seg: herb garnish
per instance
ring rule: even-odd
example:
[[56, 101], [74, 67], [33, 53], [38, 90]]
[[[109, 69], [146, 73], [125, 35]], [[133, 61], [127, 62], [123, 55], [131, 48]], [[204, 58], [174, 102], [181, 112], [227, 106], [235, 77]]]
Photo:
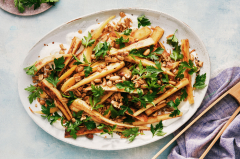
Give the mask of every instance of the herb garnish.
[[171, 115], [170, 113], [169, 117], [173, 117], [179, 115], [180, 113], [180, 109], [179, 111], [178, 106], [180, 103], [180, 99], [178, 98], [174, 101], [176, 102], [171, 101], [167, 103], [167, 105], [175, 109], [173, 110], [175, 111], [171, 112]]
[[195, 84], [192, 86], [197, 89], [202, 89], [206, 87], [208, 85], [205, 85], [206, 75], [206, 73], [202, 75], [197, 75]]
[[125, 81], [121, 83], [117, 83], [116, 86], [118, 89], [124, 89], [126, 92], [131, 93], [137, 88], [133, 87], [135, 86], [134, 83], [133, 83], [130, 81]]
[[143, 135], [145, 134], [137, 132], [139, 131], [139, 128], [138, 127], [134, 127], [134, 128], [127, 129], [122, 132], [123, 135], [128, 138], [128, 139], [131, 143], [135, 138], [136, 136], [140, 134]]
[[95, 54], [97, 60], [99, 57], [103, 57], [104, 58], [109, 50], [110, 50], [110, 43], [109, 43], [105, 41], [104, 43], [99, 42], [95, 47], [93, 50], [94, 52], [95, 50]]
[[61, 116], [56, 112], [52, 114], [50, 112], [50, 108], [54, 108], [55, 106], [55, 104], [54, 103], [49, 101], [50, 100], [46, 100], [47, 107], [46, 108], [43, 104], [41, 107], [42, 110], [41, 111], [46, 115], [41, 115], [42, 117], [47, 119], [50, 123], [52, 126], [52, 123], [56, 122], [57, 120], [61, 118]]
[[151, 25], [151, 21], [150, 23], [149, 19], [146, 18], [145, 15], [143, 15], [137, 18], [138, 22], [138, 28], [140, 28], [141, 26], [145, 27], [143, 26], [150, 26]]
[[111, 114], [112, 119], [113, 118], [116, 118], [118, 115], [119, 117], [119, 115], [118, 111], [114, 109], [112, 105], [110, 105], [110, 107], [104, 112], [104, 116], [108, 114], [110, 110]]
[[184, 89], [181, 89], [181, 93], [182, 93], [180, 97], [180, 100], [183, 101], [187, 98], [188, 95], [186, 89], [182, 88]]
[[129, 36], [132, 31], [132, 29], [127, 29], [123, 31], [123, 34], [128, 36], [128, 34]]
[[84, 72], [86, 78], [91, 72], [92, 74], [92, 69], [91, 65], [90, 67], [91, 63], [89, 63], [84, 53], [83, 55], [83, 59], [84, 63], [82, 62], [74, 55], [73, 56], [76, 61], [76, 62], [73, 63], [73, 65], [79, 65], [83, 64], [88, 66], [84, 66], [84, 70], [83, 68]]
[[25, 72], [26, 70], [26, 74], [31, 75], [33, 76], [37, 70], [37, 69], [35, 65], [36, 63], [32, 65], [28, 67], [24, 68]]
[[62, 96], [69, 99], [67, 105], [70, 106], [73, 102], [76, 98], [77, 100], [77, 98], [72, 91], [69, 91], [69, 95], [71, 96], [69, 96], [62, 94]]
[[92, 90], [91, 90], [93, 94], [89, 99], [90, 104], [92, 107], [92, 109], [96, 109], [96, 110], [104, 106], [105, 105], [96, 104], [98, 103], [102, 100], [100, 98], [103, 96], [104, 92], [103, 88], [100, 86], [94, 86], [92, 83], [91, 86]]
[[85, 35], [84, 38], [82, 40], [82, 44], [85, 48], [89, 46], [93, 46], [91, 45], [94, 44], [95, 40], [93, 38], [91, 41], [92, 36], [90, 32], [88, 32], [88, 36], [86, 37]]
[[162, 131], [163, 129], [163, 127], [162, 120], [156, 125], [155, 129], [154, 127], [151, 123], [151, 131], [154, 138], [155, 135], [160, 136], [165, 136], [163, 135], [167, 134]]
[[176, 74], [175, 79], [180, 78], [180, 79], [184, 78], [184, 73], [187, 69], [191, 69], [188, 71], [188, 74], [192, 75], [193, 73], [197, 71], [197, 67], [195, 66], [194, 65], [192, 61], [190, 59], [188, 64], [186, 61], [180, 63], [180, 67], [179, 65], [177, 76]]
[[171, 58], [176, 61], [180, 59], [183, 59], [183, 54], [180, 54], [181, 50], [180, 48], [182, 47], [179, 45], [178, 44], [178, 40], [176, 36], [175, 35], [175, 34], [177, 30], [176, 30], [174, 34], [172, 35], [174, 36], [169, 37], [167, 40], [167, 44], [169, 44], [173, 46], [174, 47], [173, 51], [170, 55]]
[[113, 129], [114, 131], [117, 125], [112, 126], [103, 124], [101, 124], [98, 126], [96, 127], [101, 130], [102, 128], [103, 130], [104, 131], [100, 134], [102, 135], [107, 133], [111, 135], [112, 138], [113, 136]]
[[44, 93], [43, 92], [43, 90], [41, 88], [37, 87], [34, 86], [30, 84], [30, 85], [31, 86], [24, 89], [28, 91], [32, 93], [28, 96], [30, 104], [34, 101], [32, 100], [35, 100], [38, 96], [40, 99], [40, 94]]
[[124, 47], [125, 47], [125, 43], [128, 43], [129, 42], [129, 38], [127, 39], [123, 39], [122, 35], [121, 37], [115, 40], [116, 44], [119, 44], [120, 48], [120, 49]]

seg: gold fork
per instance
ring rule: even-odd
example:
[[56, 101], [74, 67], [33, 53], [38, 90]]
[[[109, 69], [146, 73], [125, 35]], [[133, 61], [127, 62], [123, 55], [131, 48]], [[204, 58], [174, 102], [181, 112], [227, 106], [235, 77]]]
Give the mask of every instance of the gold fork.
[[[240, 104], [240, 82], [237, 83], [237, 84], [230, 89], [217, 99], [207, 108], [199, 115], [189, 124], [179, 133], [166, 145], [151, 159], [155, 159], [170, 145], [180, 136], [191, 126], [202, 116], [224, 97], [229, 94], [235, 98], [238, 102]], [[219, 132], [205, 151], [200, 158], [201, 159], [203, 159], [204, 158], [215, 143], [232, 121], [240, 111], [240, 105], [230, 118], [227, 122]]]

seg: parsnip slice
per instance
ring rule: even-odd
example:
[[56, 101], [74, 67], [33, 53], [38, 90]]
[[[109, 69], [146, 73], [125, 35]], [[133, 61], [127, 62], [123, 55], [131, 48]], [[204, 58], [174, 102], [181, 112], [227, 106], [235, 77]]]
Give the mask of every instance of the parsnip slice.
[[[125, 56], [125, 61], [133, 63], [139, 64], [141, 60], [142, 65], [146, 67], [147, 66], [152, 66], [156, 68], [157, 68], [154, 62], [151, 61], [144, 58], [142, 58], [134, 56], [136, 58], [134, 59], [133, 57], [129, 56]], [[170, 75], [171, 76], [175, 76], [170, 70], [164, 67], [161, 67], [161, 68], [164, 72], [162, 73]]]
[[69, 91], [75, 89], [85, 84], [89, 83], [94, 80], [100, 78], [102, 78], [111, 73], [115, 72], [119, 70], [123, 67], [124, 67], [125, 63], [122, 61], [119, 63], [113, 63], [108, 66], [100, 72], [96, 72], [89, 76], [85, 78], [73, 86], [66, 90]]
[[67, 69], [67, 73], [66, 71], [59, 79], [59, 83], [58, 81], [57, 86], [62, 83], [63, 80], [70, 76], [71, 76], [71, 75], [77, 67], [77, 65], [75, 65], [72, 67], [68, 70]]
[[[104, 21], [98, 29], [94, 31], [92, 35], [92, 39], [97, 40], [100, 36], [101, 35], [103, 30], [108, 23], [114, 18], [116, 17], [114, 16], [109, 17], [106, 21]], [[82, 55], [85, 55], [87, 60], [89, 61], [87, 62], [91, 62], [91, 57], [93, 48], [96, 46], [97, 42], [95, 40], [95, 42], [92, 46], [85, 48], [83, 52], [78, 56], [78, 59], [83, 62], [83, 58], [84, 56]]]
[[165, 115], [160, 115], [152, 117], [148, 117], [148, 121], [147, 122], [137, 121], [133, 122], [133, 125], [137, 125], [135, 126], [141, 125], [150, 124], [158, 122], [165, 120], [174, 118], [179, 117], [183, 115], [182, 111], [180, 114], [174, 117], [170, 117], [168, 116], [172, 113], [163, 114]]
[[[101, 100], [98, 104], [101, 104], [105, 102], [114, 92], [111, 91], [107, 92], [103, 97], [102, 95]], [[110, 112], [110, 111], [109, 110], [109, 112]]]
[[[153, 103], [156, 104], [168, 97], [177, 91], [189, 84], [189, 80], [187, 78], [183, 78], [181, 81], [176, 84], [176, 86], [168, 90], [164, 93], [158, 97], [154, 99]], [[142, 108], [138, 110], [138, 111], [133, 114], [134, 116], [138, 116], [140, 114], [153, 106], [152, 104], [149, 104], [145, 107], [147, 108]]]
[[[193, 92], [193, 88], [191, 82], [191, 75], [188, 74], [189, 69], [188, 71], [187, 69], [184, 73], [184, 77], [188, 79], [189, 81], [189, 85], [186, 86], [186, 91], [188, 95], [187, 97], [189, 104], [193, 104], [194, 102]], [[189, 53], [189, 43], [188, 39], [182, 39], [181, 42], [181, 48], [183, 56], [183, 60], [187, 62], [189, 62], [190, 57], [188, 56], [190, 56]]]
[[110, 50], [109, 54], [112, 55], [117, 55], [119, 51], [120, 52], [128, 52], [132, 50], [133, 49], [138, 49], [152, 45], [154, 45], [155, 42], [154, 41], [152, 38], [148, 38], [143, 40], [142, 40], [128, 46], [121, 49], [114, 49], [114, 48]]
[[[90, 130], [89, 130], [85, 127], [81, 127], [76, 133], [77, 136], [80, 136], [88, 134], [102, 133], [103, 131], [103, 129], [99, 129], [97, 128]], [[70, 132], [67, 132], [65, 129], [65, 138], [67, 138], [71, 137]], [[121, 132], [125, 129], [123, 129], [116, 128], [112, 131], [117, 132], [115, 131]]]
[[150, 37], [154, 40], [154, 44], [155, 44], [160, 40], [164, 33], [164, 30], [158, 26], [156, 26], [153, 31], [153, 32]]
[[137, 39], [140, 40], [147, 38], [151, 33], [152, 32], [150, 28], [148, 27], [143, 27], [139, 29], [135, 32], [134, 32], [132, 36]]
[[63, 85], [62, 84], [61, 91], [64, 92], [69, 88], [75, 84], [76, 82], [74, 77], [69, 78]]
[[146, 110], [145, 112], [147, 115], [148, 116], [152, 114], [154, 112], [164, 107], [165, 105], [166, 107], [166, 103], [165, 103], [158, 105], [154, 107], [152, 107]]
[[127, 124], [119, 123], [116, 122], [108, 119], [103, 116], [98, 112], [94, 110], [92, 110], [92, 108], [84, 101], [80, 99], [76, 99], [70, 106], [70, 109], [73, 111], [77, 112], [81, 110], [82, 110], [89, 114], [88, 115], [97, 119], [104, 122], [109, 124], [110, 125], [117, 125], [118, 128], [129, 128], [138, 127], [140, 131], [141, 130], [150, 130], [150, 128], [145, 126], [135, 126]]
[[[127, 92], [123, 89], [119, 89], [115, 86], [111, 86], [113, 87], [98, 85], [100, 86], [104, 89], [103, 90], [107, 91], [118, 92]], [[92, 90], [92, 88], [90, 87], [85, 88], [86, 91]], [[131, 93], [133, 93], [137, 94], [137, 90], [135, 90]]]
[[[73, 54], [74, 56], [80, 47], [82, 42], [82, 40], [76, 37], [75, 36], [72, 40], [70, 47], [67, 54], [71, 55]], [[64, 68], [60, 71], [58, 75], [61, 76], [63, 72], [66, 68], [71, 59], [71, 57], [66, 57], [68, 58], [65, 58], [64, 64], [65, 64]]]
[[72, 115], [67, 105], [63, 101], [61, 93], [50, 83], [45, 79], [43, 79], [40, 84], [41, 89], [53, 99], [55, 104], [58, 109], [59, 107], [59, 109], [67, 119], [67, 120], [71, 120], [72, 116]]
[[64, 54], [57, 54], [55, 55], [51, 55], [39, 60], [35, 65], [36, 69], [37, 67], [37, 72], [36, 70], [35, 75], [41, 68], [49, 63], [54, 61], [55, 57], [57, 59], [62, 57], [62, 56], [66, 58], [68, 57], [72, 57], [72, 55]]

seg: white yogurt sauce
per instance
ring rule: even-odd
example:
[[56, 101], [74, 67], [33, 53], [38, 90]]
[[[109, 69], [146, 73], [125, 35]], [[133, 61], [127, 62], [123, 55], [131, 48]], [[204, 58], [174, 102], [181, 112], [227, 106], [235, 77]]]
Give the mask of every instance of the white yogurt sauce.
[[[96, 24], [89, 27], [81, 34], [80, 34], [77, 32], [71, 32], [66, 35], [66, 44], [63, 44], [66, 49], [67, 47], [67, 50], [65, 50], [65, 53], [67, 53], [73, 38], [75, 37], [79, 37], [77, 38], [82, 39], [83, 37], [88, 35], [88, 32], [91, 32], [91, 30], [95, 30], [102, 24]], [[40, 59], [41, 59], [50, 55], [59, 54], [59, 51], [62, 49], [58, 46], [62, 43], [55, 42], [54, 44], [50, 43], [49, 42], [48, 46], [44, 46], [40, 52]], [[125, 17], [121, 20], [122, 22], [124, 18], [130, 18], [131, 19], [133, 23], [130, 24], [132, 25], [131, 29], [138, 28], [138, 25], [137, 16], [133, 16], [129, 14], [126, 14], [126, 17]], [[178, 106], [179, 110], [183, 113], [183, 115], [187, 113], [189, 109], [190, 105], [188, 102], [180, 102], [182, 103]], [[140, 135], [136, 137], [145, 140], [152, 138], [151, 132], [149, 131], [144, 131], [144, 134], [146, 135]], [[182, 117], [178, 117], [176, 118], [165, 120], [163, 122], [163, 126], [168, 126], [174, 122], [181, 118]], [[52, 125], [58, 129], [61, 130], [65, 130], [65, 128], [61, 125], [61, 121], [57, 121], [52, 124]], [[120, 136], [115, 133], [113, 133], [113, 137], [110, 137], [112, 136], [108, 134], [100, 135], [100, 133], [95, 134], [102, 137], [111, 138], [120, 138]], [[112, 21], [111, 23], [113, 24], [113, 22], [117, 23], [121, 19], [119, 16], [113, 20]], [[194, 84], [196, 76], [195, 72], [192, 76], [192, 84]], [[83, 44], [82, 46], [81, 44], [79, 51], [78, 49], [77, 54], [81, 52], [84, 48]], [[167, 45], [165, 46], [168, 51], [172, 49], [171, 46]], [[41, 111], [41, 106], [37, 101], [38, 106], [38, 110], [39, 108]], [[62, 114], [59, 110], [58, 113], [61, 117], [62, 115]], [[196, 53], [194, 52], [191, 54], [194, 55], [196, 58]], [[152, 125], [156, 125], [158, 123], [155, 123]]]

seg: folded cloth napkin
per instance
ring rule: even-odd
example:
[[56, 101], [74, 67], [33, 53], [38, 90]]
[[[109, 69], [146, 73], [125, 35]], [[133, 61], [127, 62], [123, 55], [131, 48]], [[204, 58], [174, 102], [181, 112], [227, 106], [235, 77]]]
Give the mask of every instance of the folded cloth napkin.
[[[213, 107], [182, 135], [177, 139], [177, 145], [173, 148], [168, 157], [168, 159], [176, 159], [195, 158], [199, 158], [209, 145], [213, 139], [235, 111], [239, 105], [235, 99], [232, 96], [228, 95], [224, 98]], [[237, 115], [235, 119], [231, 123], [208, 153], [205, 158], [208, 159], [240, 159], [240, 115]], [[205, 97], [203, 101], [196, 114], [184, 125], [173, 134], [176, 135], [188, 124], [202, 112], [214, 101], [226, 91], [236, 84], [240, 81], [240, 67], [233, 67], [224, 70], [215, 77], [210, 80], [209, 86]]]

